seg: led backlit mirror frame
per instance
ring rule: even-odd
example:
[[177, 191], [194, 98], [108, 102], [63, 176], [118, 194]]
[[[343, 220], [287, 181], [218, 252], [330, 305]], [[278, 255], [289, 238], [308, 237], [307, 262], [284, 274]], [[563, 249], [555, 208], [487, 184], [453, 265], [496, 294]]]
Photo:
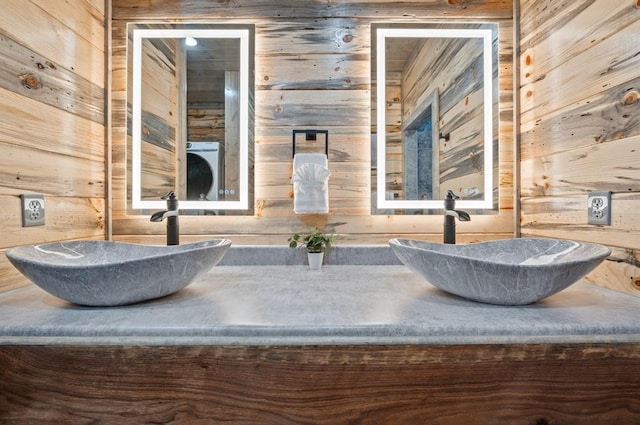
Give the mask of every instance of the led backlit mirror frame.
[[384, 130], [386, 125], [386, 56], [385, 47], [387, 38], [478, 38], [482, 40], [483, 50], [483, 91], [484, 103], [483, 107], [484, 121], [483, 135], [484, 139], [484, 191], [482, 200], [467, 200], [461, 199], [456, 202], [456, 207], [463, 209], [492, 209], [497, 207], [494, 203], [494, 172], [493, 149], [494, 128], [493, 69], [494, 57], [492, 45], [493, 39], [493, 30], [488, 28], [427, 28], [415, 26], [411, 28], [399, 27], [385, 27], [377, 26], [376, 31], [376, 91], [377, 160], [376, 199], [376, 209], [444, 209], [443, 200], [394, 200], [386, 199], [385, 193], [386, 161], [386, 135]]
[[132, 38], [133, 52], [132, 123], [132, 160], [131, 185], [132, 189], [131, 200], [133, 209], [154, 209], [166, 207], [166, 201], [161, 200], [153, 201], [142, 199], [141, 177], [142, 115], [142, 40], [148, 38], [168, 38], [185, 39], [189, 37], [197, 39], [207, 38], [230, 39], [238, 39], [240, 43], [240, 89], [239, 98], [240, 102], [239, 113], [240, 128], [239, 133], [239, 160], [240, 164], [239, 189], [239, 201], [216, 201], [180, 200], [180, 210], [206, 209], [211, 210], [245, 210], [249, 208], [249, 99], [250, 30], [244, 28], [214, 29], [186, 29], [134, 29]]

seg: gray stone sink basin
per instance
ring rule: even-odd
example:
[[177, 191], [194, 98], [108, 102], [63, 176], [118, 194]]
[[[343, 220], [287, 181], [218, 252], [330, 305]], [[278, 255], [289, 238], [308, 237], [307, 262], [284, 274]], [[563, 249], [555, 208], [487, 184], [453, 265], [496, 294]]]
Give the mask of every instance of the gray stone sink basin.
[[486, 303], [504, 305], [523, 305], [535, 302], [563, 290], [583, 277], [592, 270], [610, 254], [610, 249], [601, 245], [564, 240], [537, 238], [518, 238], [463, 245], [441, 244], [422, 241], [402, 239], [391, 239], [389, 243], [397, 257], [413, 271], [441, 290], [472, 300]]
[[72, 303], [88, 306], [115, 306], [135, 303], [169, 295], [187, 286], [197, 277], [218, 263], [231, 245], [231, 241], [224, 239], [172, 246], [145, 245], [107, 241], [69, 241], [16, 247], [8, 250], [6, 254], [11, 263], [23, 274], [35, 284], [49, 293]]

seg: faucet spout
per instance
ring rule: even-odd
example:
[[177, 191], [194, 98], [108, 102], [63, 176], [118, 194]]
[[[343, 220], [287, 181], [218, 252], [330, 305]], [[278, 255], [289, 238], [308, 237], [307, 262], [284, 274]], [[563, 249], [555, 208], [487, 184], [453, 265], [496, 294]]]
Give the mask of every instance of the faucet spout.
[[445, 210], [445, 215], [450, 216], [452, 216], [460, 221], [471, 221], [471, 217], [470, 216], [467, 212], [459, 210]]
[[164, 211], [159, 211], [152, 214], [150, 221], [155, 222], [160, 222], [169, 217], [173, 217], [178, 215], [178, 211], [176, 210], [162, 210]]

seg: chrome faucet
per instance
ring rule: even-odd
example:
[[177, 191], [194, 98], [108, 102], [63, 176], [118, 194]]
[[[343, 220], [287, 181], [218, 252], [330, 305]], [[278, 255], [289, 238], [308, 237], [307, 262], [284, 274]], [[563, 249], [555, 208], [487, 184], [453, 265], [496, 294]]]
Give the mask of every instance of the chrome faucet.
[[160, 222], [167, 218], [166, 231], [167, 245], [179, 245], [179, 231], [178, 216], [179, 212], [178, 207], [178, 200], [173, 191], [171, 191], [160, 198], [167, 201], [167, 210], [159, 211], [152, 214], [150, 221], [155, 222]]
[[455, 222], [456, 218], [461, 221], [471, 221], [470, 215], [467, 212], [455, 209], [455, 200], [460, 198], [451, 190], [449, 190], [444, 201], [445, 216], [444, 219], [444, 244], [456, 244], [456, 233]]

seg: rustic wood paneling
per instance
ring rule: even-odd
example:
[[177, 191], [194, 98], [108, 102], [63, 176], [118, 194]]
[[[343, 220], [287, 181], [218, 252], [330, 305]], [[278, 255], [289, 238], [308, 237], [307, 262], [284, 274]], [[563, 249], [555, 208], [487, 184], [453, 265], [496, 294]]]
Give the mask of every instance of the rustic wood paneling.
[[[90, 162], [101, 168], [104, 161], [104, 144], [102, 140], [104, 133], [104, 128], [103, 124], [71, 114], [59, 108], [42, 103], [21, 93], [0, 88], [0, 116], [4, 118], [0, 120], [0, 141], [9, 144], [33, 150], [81, 158]], [[102, 175], [96, 174], [95, 180], [103, 180]]]
[[[275, 240], [285, 245], [287, 237], [296, 232], [305, 231], [308, 227], [336, 225], [336, 231], [347, 236], [338, 239], [337, 243], [343, 243], [347, 241], [351, 244], [358, 243], [358, 235], [362, 235], [363, 243], [367, 243], [376, 238], [381, 245], [387, 243], [390, 235], [409, 235], [414, 234], [418, 237], [442, 241], [443, 220], [441, 215], [434, 216], [408, 215], [402, 220], [395, 220], [394, 216], [377, 215], [357, 216], [342, 214], [333, 215], [304, 215], [294, 222], [291, 218], [280, 215], [273, 217], [250, 217], [210, 216], [206, 217], [184, 216], [180, 218], [180, 227], [182, 235], [203, 238], [226, 235], [235, 243], [239, 244], [249, 236], [253, 239], [253, 244], [272, 244]], [[493, 216], [480, 215], [473, 217], [475, 231], [471, 230], [471, 222], [458, 223], [461, 240], [476, 241], [513, 236], [500, 231], [511, 222], [511, 217], [504, 215]], [[165, 223], [151, 223], [148, 216], [139, 216], [129, 215], [114, 219], [122, 237], [134, 242], [137, 237], [142, 241], [149, 235], [165, 235]], [[390, 221], [394, 221], [394, 233], [388, 231]], [[260, 243], [260, 236], [264, 236], [264, 241]], [[240, 226], [242, 232], [237, 231]]]
[[447, 188], [478, 188], [482, 190], [484, 183], [483, 145], [484, 117], [483, 111], [484, 103], [483, 87], [482, 83], [483, 73], [478, 70], [482, 68], [482, 56], [474, 56], [467, 50], [472, 49], [478, 52], [482, 52], [481, 42], [475, 39], [473, 43], [467, 43], [463, 46], [454, 46], [452, 50], [457, 50], [468, 58], [465, 62], [456, 66], [456, 60], [447, 60], [448, 65], [443, 73], [449, 76], [449, 81], [439, 84], [440, 112], [440, 133], [450, 135], [450, 140], [446, 141], [440, 140], [440, 196], [443, 197]]
[[597, 285], [636, 296], [640, 296], [640, 251], [631, 249], [619, 248], [613, 248], [611, 256], [599, 267], [586, 276], [586, 280]]
[[399, 17], [436, 18], [512, 19], [513, 5], [510, 0], [467, 0], [463, 1], [451, 0], [408, 0], [392, 3], [387, 0], [378, 0], [365, 2], [349, 0], [333, 3], [311, 0], [300, 2], [283, 1], [275, 3], [271, 0], [242, 0], [234, 2], [211, 2], [207, 0], [199, 0], [186, 3], [181, 0], [167, 0], [159, 4], [152, 1], [137, 1], [115, 0], [113, 4], [113, 16], [117, 19], [139, 20], [148, 19], [165, 19], [170, 16], [178, 16], [184, 19], [245, 18], [261, 17], [275, 19], [286, 18], [313, 17], [319, 19], [349, 17], [365, 17], [375, 19], [395, 19]]
[[104, 88], [76, 74], [74, 70], [65, 69], [48, 58], [47, 53], [41, 54], [22, 45], [10, 36], [4, 35], [4, 31], [0, 28], [0, 82], [0, 87], [18, 93], [26, 95], [30, 98], [100, 123], [104, 121]]
[[72, 239], [92, 238], [97, 239], [104, 235], [104, 198], [73, 197], [45, 195], [45, 225], [41, 227], [21, 228], [21, 201], [19, 196], [4, 195], [0, 198], [3, 206], [7, 205], [7, 215], [0, 216], [0, 227], [6, 232], [0, 240], [0, 248], [7, 248], [18, 245]]
[[224, 141], [224, 105], [206, 104], [192, 104], [188, 106], [187, 115], [187, 141]]
[[[625, 0], [613, 3], [602, 0], [551, 3], [523, 0], [521, 4], [521, 114], [521, 153], [522, 235], [570, 238], [606, 244], [613, 248], [614, 254], [589, 276], [589, 280], [606, 287], [637, 295], [640, 276], [640, 172], [638, 167], [640, 139], [640, 82], [637, 71], [640, 65], [637, 34], [640, 30], [640, 10], [636, 0]], [[595, 190], [612, 191], [612, 226], [587, 225], [587, 192]]]
[[53, 2], [45, 0], [3, 1], [0, 17], [0, 28], [3, 33], [23, 46], [41, 55], [57, 68], [62, 68], [100, 87], [104, 87], [104, 15], [98, 11], [89, 3], [83, 0], [75, 0], [68, 2]]
[[315, 90], [338, 89], [367, 90], [369, 86], [368, 74], [369, 68], [368, 56], [363, 54], [329, 53], [314, 56], [307, 54], [302, 57], [290, 54], [283, 54], [279, 56], [266, 56], [260, 58], [262, 75], [258, 75], [255, 86], [259, 90]]
[[[126, 87], [125, 35], [124, 30], [126, 22], [150, 19], [233, 23], [251, 21], [255, 26], [255, 192], [254, 215], [245, 217], [215, 217], [181, 220], [181, 232], [186, 237], [228, 235], [234, 240], [269, 244], [276, 240], [284, 242], [292, 232], [313, 224], [341, 222], [340, 232], [349, 235], [348, 243], [365, 243], [377, 238], [370, 235], [414, 234], [423, 238], [439, 239], [442, 232], [442, 216], [423, 216], [418, 223], [407, 217], [371, 216], [371, 173], [369, 169], [371, 121], [370, 64], [370, 23], [378, 21], [400, 22], [433, 21], [439, 19], [469, 21], [486, 20], [500, 23], [500, 81], [501, 93], [500, 151], [501, 211], [489, 218], [475, 217], [458, 231], [472, 235], [502, 237], [513, 235], [515, 223], [513, 219], [512, 138], [513, 124], [512, 74], [513, 46], [512, 5], [510, 1], [476, 0], [463, 2], [413, 1], [391, 3], [386, 1], [323, 3], [307, 0], [292, 5], [262, 1], [212, 2], [201, 0], [187, 3], [170, 0], [161, 4], [115, 0], [113, 4], [113, 115], [114, 189], [113, 232], [116, 239], [164, 233], [164, 225], [149, 226], [148, 217], [127, 216], [125, 206], [126, 197], [124, 153], [125, 135], [123, 91]], [[327, 216], [300, 216], [293, 213], [291, 174], [291, 131], [296, 128], [330, 129], [329, 166], [333, 174], [329, 180], [330, 212]]]
[[142, 165], [141, 170], [141, 198], [145, 200], [156, 200], [170, 191], [177, 190], [176, 183], [177, 169], [176, 165], [177, 137], [177, 124], [179, 116], [178, 74], [176, 70], [176, 66], [178, 43], [172, 39], [143, 39], [141, 44], [142, 50], [142, 61], [141, 80], [142, 86], [141, 111], [141, 136], [140, 159]]
[[597, 344], [536, 345], [402, 346], [240, 347], [208, 346], [180, 347], [0, 346], [0, 401], [0, 422], [13, 424], [104, 423], [136, 424], [143, 423], [177, 424], [182, 423], [343, 424], [574, 424], [631, 424], [640, 422], [640, 346], [636, 344], [603, 345]]
[[35, 150], [29, 147], [10, 144], [0, 142], [0, 149], [2, 153], [0, 157], [0, 190], [4, 193], [17, 194], [21, 190], [25, 192], [39, 192], [47, 194], [75, 197], [104, 198], [104, 162], [95, 162], [82, 158], [56, 154], [50, 151]]
[[521, 162], [522, 184], [521, 193], [523, 197], [538, 196], [555, 196], [570, 193], [583, 193], [586, 201], [586, 192], [593, 190], [610, 190], [621, 193], [638, 191], [640, 183], [640, 170], [637, 166], [638, 162], [638, 147], [640, 143], [640, 135], [621, 139], [604, 144], [595, 143], [589, 146], [573, 150], [556, 152], [542, 156], [529, 158], [523, 157]]
[[[105, 57], [104, 2], [80, 0], [60, 2], [50, 2], [43, 0], [26, 0], [18, 2], [5, 2], [0, 13], [0, 225], [3, 235], [0, 239], [0, 292], [29, 284], [9, 263], [3, 254], [5, 249], [18, 245], [72, 239], [103, 239], [105, 234]], [[36, 192], [45, 195], [45, 226], [22, 228], [20, 194]]]
[[[521, 1], [521, 58], [525, 67], [534, 64], [533, 68], [525, 69], [521, 76], [521, 83], [526, 84], [536, 81], [552, 70], [565, 64], [569, 59], [574, 58], [587, 51], [594, 45], [619, 33], [629, 25], [637, 21], [637, 3], [632, 0], [625, 0], [614, 2], [606, 0], [591, 0], [587, 1], [555, 2]], [[559, 41], [559, 31], [563, 32]], [[628, 43], [632, 43], [632, 38], [629, 37]], [[627, 34], [626, 29], [621, 35]]]
[[631, 137], [640, 133], [640, 78], [634, 78], [629, 81], [620, 84], [595, 95], [586, 100], [570, 104], [547, 115], [542, 119], [536, 119], [537, 110], [533, 110], [523, 114], [523, 124], [521, 130], [521, 154], [523, 158], [539, 157], [557, 152], [588, 147], [598, 144], [608, 143], [623, 138]]

